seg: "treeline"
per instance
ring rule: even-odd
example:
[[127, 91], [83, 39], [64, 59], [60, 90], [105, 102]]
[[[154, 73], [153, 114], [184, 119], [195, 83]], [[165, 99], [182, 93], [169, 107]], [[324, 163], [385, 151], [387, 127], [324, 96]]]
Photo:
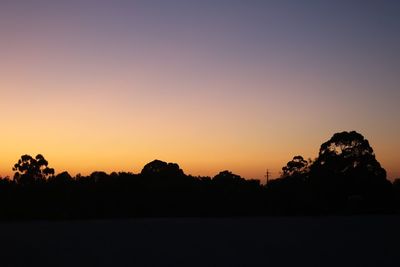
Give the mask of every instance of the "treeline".
[[106, 218], [146, 217], [157, 216], [202, 216], [255, 215], [261, 210], [260, 203], [265, 202], [262, 198], [264, 188], [258, 180], [246, 180], [227, 171], [222, 172], [212, 178], [208, 177], [195, 177], [184, 174], [177, 164], [155, 160], [145, 166], [140, 174], [121, 172], [108, 174], [104, 172], [94, 172], [89, 176], [80, 176], [72, 177], [66, 172], [44, 178], [43, 175], [28, 178], [23, 175], [14, 180], [2, 179], [0, 186], [0, 218], [5, 219], [83, 219]]
[[147, 164], [139, 174], [122, 172], [116, 173], [94, 172], [89, 176], [80, 176], [72, 177], [66, 172], [55, 175], [54, 169], [50, 168], [45, 158], [41, 154], [34, 157], [23, 155], [13, 168], [15, 172], [13, 179], [4, 178], [0, 180], [0, 219], [6, 220], [23, 219], [84, 219], [165, 216], [252, 216], [275, 215], [313, 215], [336, 214], [381, 213], [398, 213], [400, 209], [400, 179], [392, 183], [386, 179], [386, 173], [377, 160], [368, 142], [362, 135], [355, 132], [344, 132], [336, 134], [321, 146], [318, 158], [306, 161], [302, 156], [296, 156], [283, 167], [281, 177], [263, 185], [257, 180], [247, 180], [228, 171], [221, 172], [214, 177], [195, 177], [184, 173], [177, 164], [156, 160]]

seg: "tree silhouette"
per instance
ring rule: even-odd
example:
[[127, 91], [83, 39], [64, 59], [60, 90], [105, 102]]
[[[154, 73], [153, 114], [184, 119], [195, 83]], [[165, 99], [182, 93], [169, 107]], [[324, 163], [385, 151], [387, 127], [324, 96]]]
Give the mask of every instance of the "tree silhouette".
[[236, 182], [244, 180], [243, 178], [238, 175], [235, 174], [227, 170], [226, 170], [219, 173], [215, 176], [214, 176], [213, 180], [216, 182]]
[[360, 134], [354, 131], [350, 132], [343, 132], [334, 134], [332, 138], [326, 142], [322, 144], [319, 152], [319, 156], [316, 160], [314, 164], [315, 167], [330, 171], [336, 174], [347, 175], [361, 175], [370, 177], [381, 180], [385, 180], [386, 176], [386, 171], [384, 170], [376, 159], [372, 148], [369, 144], [368, 140], [366, 139]]
[[287, 163], [287, 165], [282, 168], [283, 173], [282, 176], [283, 177], [293, 176], [296, 175], [303, 174], [308, 171], [308, 167], [309, 167], [308, 161], [304, 160], [305, 159], [301, 156], [295, 156], [292, 160]]
[[321, 145], [318, 157], [312, 166], [312, 176], [315, 185], [321, 186], [328, 190], [330, 195], [347, 199], [357, 196], [362, 199], [382, 199], [388, 192], [390, 188], [390, 183], [386, 178], [386, 172], [376, 159], [374, 152], [367, 139], [355, 131], [343, 132], [334, 134], [331, 139]]
[[34, 158], [29, 155], [23, 155], [14, 166], [12, 170], [16, 172], [14, 175], [14, 180], [19, 184], [31, 184], [37, 182], [45, 181], [48, 178], [53, 176], [55, 172], [53, 168], [49, 168], [47, 160], [40, 154], [39, 154]]
[[63, 184], [74, 181], [73, 180], [73, 179], [69, 173], [65, 171], [61, 173], [60, 173], [55, 176], [50, 177], [49, 180], [50, 181], [54, 183], [61, 184]]
[[183, 170], [181, 169], [180, 168], [178, 164], [174, 163], [169, 163], [159, 160], [155, 160], [145, 165], [141, 172], [141, 175], [148, 177], [168, 177], [170, 178], [181, 177], [185, 176]]
[[391, 184], [386, 178], [386, 173], [377, 160], [369, 142], [360, 134], [355, 131], [336, 133], [326, 142], [321, 145], [318, 157], [314, 162], [307, 161], [301, 156], [296, 156], [282, 168], [282, 176], [269, 182], [268, 185], [261, 185], [259, 180], [248, 180], [229, 171], [223, 171], [212, 177], [195, 177], [185, 174], [178, 164], [155, 160], [145, 165], [140, 174], [116, 172], [110, 174], [100, 171], [95, 171], [86, 177], [78, 174], [73, 178], [66, 171], [54, 176], [54, 169], [50, 168], [46, 159], [40, 154], [34, 158], [24, 154], [13, 167], [15, 173], [13, 181], [6, 178], [0, 179], [0, 219], [69, 219], [123, 218], [143, 216], [255, 216], [276, 214], [285, 215], [320, 214], [345, 214], [383, 212], [393, 212], [400, 213], [400, 179]]

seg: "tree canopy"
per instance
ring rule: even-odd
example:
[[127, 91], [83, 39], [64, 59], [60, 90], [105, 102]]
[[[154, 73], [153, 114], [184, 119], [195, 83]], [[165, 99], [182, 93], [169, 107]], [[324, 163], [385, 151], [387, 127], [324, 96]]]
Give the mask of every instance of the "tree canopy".
[[48, 167], [48, 162], [40, 153], [34, 158], [29, 155], [23, 155], [13, 167], [13, 171], [15, 171], [14, 179], [17, 183], [22, 184], [28, 184], [43, 181], [50, 177], [54, 176], [55, 170]]
[[335, 198], [350, 199], [358, 198], [375, 203], [389, 197], [390, 193], [391, 184], [386, 178], [386, 172], [377, 160], [374, 152], [367, 139], [362, 135], [354, 131], [349, 132], [342, 132], [334, 134], [330, 139], [321, 145], [318, 157], [313, 164], [311, 170], [312, 181], [316, 188], [325, 194]]
[[298, 214], [325, 214], [355, 212], [395, 211], [391, 203], [396, 203], [400, 212], [400, 182], [396, 181], [393, 186], [386, 178], [386, 173], [376, 158], [374, 152], [367, 139], [357, 132], [338, 132], [321, 145], [318, 157], [313, 161], [308, 161], [298, 154], [282, 168], [281, 178], [271, 180], [267, 185], [262, 185], [259, 180], [248, 180], [227, 170], [221, 172], [213, 177], [195, 177], [185, 174], [178, 164], [155, 160], [145, 165], [139, 174], [115, 172], [109, 174], [103, 171], [95, 171], [86, 177], [79, 174], [73, 177], [65, 171], [56, 175], [54, 169], [50, 168], [47, 160], [40, 154], [35, 157], [23, 155], [14, 166], [14, 180], [0, 179], [0, 218], [90, 218], [150, 216], [231, 216], [279, 214], [293, 215]]
[[386, 171], [384, 170], [376, 159], [374, 152], [367, 139], [366, 139], [360, 134], [354, 131], [350, 132], [343, 132], [334, 134], [331, 139], [321, 145], [318, 157], [314, 164], [319, 167], [323, 166], [323, 169], [338, 173], [344, 174], [357, 172], [380, 178], [386, 178]]
[[169, 163], [159, 160], [154, 160], [144, 166], [141, 172], [141, 175], [152, 177], [158, 176], [159, 177], [180, 177], [184, 176], [184, 173], [182, 169], [180, 169], [179, 165], [175, 163]]
[[282, 174], [283, 177], [285, 177], [302, 174], [308, 171], [309, 163], [301, 156], [295, 156], [292, 160], [287, 163], [287, 165], [282, 168], [283, 173]]

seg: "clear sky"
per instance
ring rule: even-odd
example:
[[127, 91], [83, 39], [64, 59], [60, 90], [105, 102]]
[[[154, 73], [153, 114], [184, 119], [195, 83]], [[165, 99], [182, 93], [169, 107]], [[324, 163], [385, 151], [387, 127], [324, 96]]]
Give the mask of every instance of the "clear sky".
[[247, 178], [262, 178], [267, 168], [277, 177], [282, 166], [295, 155], [313, 158], [317, 156], [320, 144], [326, 141], [337, 131], [355, 130], [363, 134], [370, 142], [390, 178], [400, 177], [400, 1], [322, 1], [201, 0], [86, 1], [0, 1], [0, 101], [1, 106], [0, 175], [12, 175], [11, 167], [22, 154], [43, 154], [57, 172], [66, 170], [73, 174], [88, 174], [95, 170], [139, 172], [145, 163], [155, 159], [179, 163], [186, 173], [196, 175], [213, 175], [222, 170], [228, 169]]

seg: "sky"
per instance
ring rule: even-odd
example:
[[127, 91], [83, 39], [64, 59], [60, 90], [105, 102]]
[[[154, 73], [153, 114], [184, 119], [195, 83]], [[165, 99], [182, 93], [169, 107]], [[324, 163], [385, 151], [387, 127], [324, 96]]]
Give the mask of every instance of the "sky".
[[155, 159], [178, 163], [187, 174], [212, 176], [226, 169], [247, 178], [263, 179], [267, 168], [277, 178], [282, 167], [296, 154], [312, 159], [317, 157], [320, 145], [337, 132], [356, 130], [369, 140], [378, 160], [387, 171], [389, 179], [400, 177], [400, 104], [400, 5], [398, 1], [353, 1], [306, 1], [217, 0], [75, 1], [21, 1], [1, 0], [0, 5], [0, 148], [0, 176], [13, 175], [11, 168], [23, 154], [43, 154], [55, 171], [88, 174], [95, 170], [139, 172], [145, 164]]

